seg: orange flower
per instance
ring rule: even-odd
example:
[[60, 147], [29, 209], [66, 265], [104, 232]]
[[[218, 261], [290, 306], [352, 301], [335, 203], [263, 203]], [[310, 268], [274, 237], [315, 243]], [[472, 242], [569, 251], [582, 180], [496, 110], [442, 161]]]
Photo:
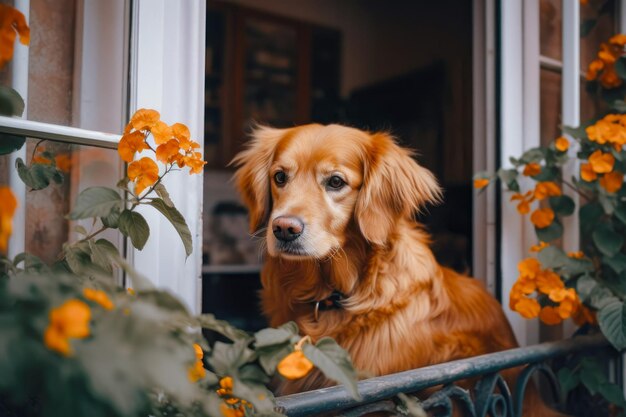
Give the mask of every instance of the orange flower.
[[[559, 275], [550, 270], [546, 270], [541, 272], [537, 277], [537, 286], [540, 292], [549, 295], [554, 291], [564, 289], [564, 284]], [[556, 299], [552, 301], [557, 301]]]
[[614, 193], [618, 191], [622, 186], [624, 178], [624, 174], [618, 171], [614, 171], [606, 174], [600, 178], [599, 182], [600, 186], [604, 188], [610, 193]]
[[539, 313], [539, 317], [542, 322], [548, 325], [555, 325], [561, 323], [562, 319], [559, 314], [557, 308], [550, 306], [544, 306]]
[[596, 313], [587, 307], [582, 304], [574, 313], [572, 316], [573, 321], [579, 326], [581, 326], [587, 323], [593, 324], [597, 324]]
[[549, 246], [550, 245], [542, 241], [539, 241], [541, 242], [537, 245], [533, 245], [530, 247], [530, 251], [533, 252], [539, 252], [545, 248]]
[[589, 81], [595, 80], [597, 77], [599, 72], [603, 70], [604, 68], [604, 63], [605, 62], [600, 59], [595, 59], [589, 64], [588, 71], [586, 75], [586, 79]]
[[180, 149], [179, 142], [175, 139], [171, 139], [168, 141], [158, 146], [156, 152], [156, 156], [157, 160], [165, 164], [173, 163], [179, 160], [178, 156], [183, 156], [179, 154]]
[[529, 191], [524, 194], [518, 193], [513, 194], [510, 200], [513, 201], [519, 200], [521, 202], [517, 205], [517, 209], [520, 214], [524, 215], [530, 212], [530, 205], [534, 200], [533, 191]]
[[71, 346], [69, 344], [69, 338], [84, 338], [90, 335], [89, 324], [91, 317], [91, 312], [87, 304], [81, 301], [72, 299], [67, 301], [57, 308], [50, 311], [49, 316], [49, 324], [44, 334], [44, 344], [50, 349], [67, 356], [72, 354]]
[[26, 22], [25, 16], [19, 11], [13, 7], [2, 4], [0, 4], [0, 67], [3, 67], [6, 63], [12, 59], [14, 48], [14, 42], [17, 34], [21, 43], [25, 45], [29, 45], [30, 39], [30, 30]]
[[590, 155], [588, 159], [592, 169], [596, 173], [607, 173], [612, 171], [615, 161], [615, 159], [612, 154], [608, 153], [604, 153], [598, 149]]
[[129, 164], [127, 173], [130, 180], [136, 183], [135, 193], [139, 196], [146, 188], [155, 184], [159, 177], [157, 164], [151, 159], [147, 157], [144, 157]]
[[38, 155], [34, 155], [31, 160], [31, 163], [36, 164], [42, 164], [47, 165], [51, 163], [52, 161], [49, 159], [39, 154]]
[[512, 289], [512, 293], [513, 292], [526, 295], [531, 294], [537, 289], [537, 285], [534, 280], [522, 278], [520, 277], [515, 283]]
[[561, 136], [562, 137], [557, 138], [555, 142], [555, 148], [559, 151], [564, 152], [568, 150], [569, 148], [569, 142], [565, 137]]
[[108, 296], [104, 291], [87, 288], [84, 288], [83, 292], [83, 296], [87, 299], [93, 301], [97, 303], [107, 310], [112, 310], [114, 307], [114, 305]]
[[202, 160], [202, 156], [200, 152], [194, 152], [182, 158], [182, 162], [179, 162], [179, 166], [183, 167], [187, 165], [190, 169], [190, 175], [195, 173], [196, 174], [202, 173], [203, 167], [208, 162]]
[[199, 344], [195, 343], [193, 345], [195, 355], [197, 360], [199, 360], [203, 359], [204, 353], [201, 346]]
[[304, 354], [301, 350], [296, 350], [282, 359], [277, 366], [277, 371], [284, 377], [291, 380], [299, 379], [305, 376], [313, 369], [314, 365]]
[[519, 312], [524, 318], [531, 319], [537, 317], [540, 311], [540, 306], [536, 299], [530, 298], [523, 298], [515, 304], [515, 311]]
[[568, 256], [575, 259], [579, 259], [584, 258], [585, 255], [584, 254], [582, 251], [579, 251], [575, 252], [570, 252], [569, 251]]
[[9, 187], [0, 187], [0, 252], [7, 252], [9, 238], [12, 232], [13, 218], [17, 205], [17, 200]]
[[144, 150], [149, 149], [148, 145], [145, 141], [145, 135], [140, 131], [134, 131], [134, 132], [123, 135], [118, 145], [118, 152], [120, 156], [125, 162], [129, 162], [133, 161], [135, 153]]
[[196, 359], [193, 366], [188, 369], [188, 379], [193, 383], [194, 383], [205, 377], [206, 372], [202, 360], [204, 355], [203, 351], [200, 345], [194, 343], [193, 346]]
[[623, 46], [626, 45], [626, 34], [617, 34], [615, 35], [609, 39], [609, 43], [615, 45], [619, 46]]
[[541, 270], [541, 264], [537, 259], [533, 258], [526, 258], [518, 263], [518, 270], [520, 274], [520, 278], [524, 278], [535, 279]]
[[65, 173], [69, 173], [71, 169], [71, 156], [67, 153], [63, 153], [55, 156], [55, 164], [57, 168], [61, 171]]
[[481, 189], [485, 187], [490, 183], [489, 179], [485, 178], [481, 178], [477, 179], [474, 179], [474, 183], [473, 184], [475, 189]]
[[136, 111], [132, 117], [127, 127], [128, 131], [131, 127], [137, 130], [146, 130], [150, 131], [157, 123], [160, 119], [160, 115], [158, 111], [150, 109], [143, 109], [143, 108]]
[[542, 200], [548, 197], [555, 196], [561, 196], [561, 190], [558, 185], [554, 182], [550, 181], [546, 181], [537, 183], [534, 193], [534, 197], [538, 200]]
[[525, 167], [523, 171], [523, 175], [528, 176], [533, 176], [538, 175], [541, 171], [541, 166], [537, 163], [530, 163], [525, 166]]
[[157, 145], [163, 144], [172, 138], [172, 129], [165, 123], [159, 120], [154, 125], [151, 130], [153, 136]]
[[580, 175], [583, 180], [589, 182], [595, 181], [597, 179], [597, 175], [594, 171], [591, 165], [592, 164], [585, 163], [580, 165], [581, 171]]
[[555, 216], [553, 210], [550, 208], [541, 208], [534, 211], [531, 215], [530, 221], [539, 229], [545, 228], [551, 225], [553, 221]]
[[613, 65], [606, 67], [599, 79], [601, 84], [604, 88], [609, 89], [619, 87], [622, 83], [622, 81], [615, 70]]

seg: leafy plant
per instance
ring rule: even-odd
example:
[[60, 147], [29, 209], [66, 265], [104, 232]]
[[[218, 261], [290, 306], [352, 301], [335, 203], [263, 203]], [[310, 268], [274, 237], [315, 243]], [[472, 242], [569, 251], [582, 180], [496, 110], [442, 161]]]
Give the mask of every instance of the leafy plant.
[[[513, 193], [511, 197], [521, 215], [529, 214], [538, 242], [529, 249], [537, 255], [520, 261], [518, 267], [520, 275], [509, 296], [509, 307], [529, 319], [538, 317], [544, 324], [553, 325], [571, 317], [579, 325], [597, 326], [616, 349], [623, 350], [626, 346], [626, 255], [624, 238], [626, 231], [626, 188], [623, 183], [626, 170], [626, 108], [624, 104], [626, 72], [625, 56], [626, 35], [620, 34], [601, 45], [598, 58], [591, 63], [587, 75], [590, 90], [595, 91], [605, 100], [607, 112], [579, 127], [562, 126], [563, 136], [556, 139], [549, 145], [530, 149], [517, 158], [510, 158], [511, 168], [502, 168], [495, 174], [479, 173], [474, 176], [474, 187], [481, 189], [498, 178], [507, 190]], [[624, 407], [624, 397], [619, 388], [599, 376], [597, 367], [584, 358], [573, 369], [565, 368], [558, 374], [567, 392], [580, 382], [593, 394], [597, 393], [619, 407]], [[559, 243], [564, 231], [562, 218], [577, 214], [580, 226], [581, 246], [578, 252], [564, 253]], [[573, 162], [579, 166], [579, 174], [567, 179], [563, 175], [563, 165]], [[571, 196], [576, 194], [580, 203], [578, 207]]]
[[[58, 260], [51, 265], [26, 252], [8, 260], [6, 253], [17, 201], [9, 188], [0, 186], [0, 376], [0, 414], [26, 416], [207, 416], [280, 416], [274, 409], [273, 394], [266, 386], [272, 378], [303, 378], [316, 367], [329, 378], [344, 384], [353, 397], [358, 398], [356, 375], [348, 353], [330, 339], [324, 338], [315, 343], [308, 337], [301, 337], [294, 322], [251, 335], [209, 315], [194, 316], [172, 293], [154, 287], [149, 280], [131, 267], [113, 244], [98, 236], [106, 230], [115, 229], [127, 237], [135, 248], [141, 250], [149, 238], [150, 226], [136, 208], [147, 205], [161, 213], [177, 231], [188, 257], [193, 251], [191, 234], [183, 216], [176, 208], [162, 181], [170, 172], [189, 168], [190, 174], [201, 174], [204, 164], [198, 143], [190, 139], [189, 129], [181, 123], [167, 125], [156, 110], [140, 109], [131, 117], [118, 146], [118, 154], [128, 164], [127, 175], [115, 188], [91, 187], [82, 191], [67, 218], [71, 220], [91, 219], [92, 231], [78, 225], [75, 230], [83, 236], [79, 241], [65, 244]], [[35, 146], [29, 165], [18, 159], [16, 169], [21, 179], [34, 191], [63, 181], [71, 162], [66, 154], [54, 154], [44, 149], [41, 141]], [[10, 48], [0, 48], [0, 66], [11, 57], [2, 55], [12, 48], [16, 30], [22, 37], [28, 30], [21, 14], [8, 6], [0, 5], [0, 26], [9, 33], [1, 42], [12, 41]], [[0, 88], [0, 114], [19, 114], [19, 95]], [[2, 136], [0, 140], [0, 153], [8, 153], [20, 148], [24, 140]], [[130, 279], [133, 287], [126, 290], [116, 284], [116, 275], [121, 268]], [[203, 337], [203, 329], [220, 335], [219, 341], [209, 341]]]

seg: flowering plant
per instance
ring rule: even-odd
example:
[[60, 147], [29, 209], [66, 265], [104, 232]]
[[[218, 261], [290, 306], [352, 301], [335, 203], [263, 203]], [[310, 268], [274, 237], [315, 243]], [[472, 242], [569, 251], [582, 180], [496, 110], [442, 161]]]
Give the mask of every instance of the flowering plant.
[[[482, 189], [498, 178], [512, 195], [509, 199], [517, 205], [517, 211], [522, 215], [529, 214], [538, 242], [528, 249], [535, 255], [518, 262], [519, 277], [509, 295], [509, 307], [527, 319], [538, 318], [547, 325], [555, 325], [571, 317], [578, 325], [597, 326], [616, 349], [626, 349], [626, 249], [623, 241], [626, 231], [626, 188], [623, 183], [626, 170], [626, 106], [625, 102], [626, 58], [625, 54], [626, 36], [620, 33], [601, 46], [598, 56], [589, 66], [587, 77], [589, 90], [598, 92], [606, 103], [606, 112], [579, 127], [562, 127], [563, 135], [548, 145], [530, 149], [518, 158], [510, 158], [513, 168], [503, 168], [493, 175], [484, 172], [474, 175], [474, 188]], [[581, 380], [593, 394], [598, 392], [610, 401], [622, 407], [626, 405], [624, 398], [617, 387], [598, 375], [598, 364], [591, 360], [585, 360], [575, 367], [575, 372], [564, 367], [559, 374], [565, 387], [569, 390]], [[577, 214], [580, 227], [581, 244], [578, 251], [567, 253], [559, 246], [564, 232], [562, 218]], [[569, 163], [578, 164], [578, 173], [571, 178], [564, 177], [562, 167]], [[578, 208], [572, 196], [578, 195]], [[593, 378], [585, 375], [595, 369]]]
[[[119, 230], [140, 251], [149, 237], [149, 224], [135, 208], [149, 205], [168, 219], [180, 237], [187, 255], [193, 253], [191, 233], [183, 217], [168, 194], [162, 180], [174, 170], [189, 170], [189, 174], [201, 174], [205, 163], [187, 127], [180, 123], [167, 125], [156, 110], [141, 109], [132, 116], [118, 145], [118, 154], [128, 165], [126, 175], [115, 188], [93, 187], [83, 190], [67, 217], [72, 220], [91, 219], [92, 231], [76, 226], [82, 238], [75, 242], [65, 244], [61, 256], [50, 265], [30, 253], [21, 253], [10, 260], [6, 255], [15, 210], [19, 203], [9, 188], [0, 184], [0, 376], [0, 415], [41, 416], [169, 416], [173, 415], [238, 417], [255, 415], [276, 416], [272, 393], [266, 386], [271, 378], [297, 379], [306, 376], [316, 367], [328, 377], [342, 383], [357, 399], [356, 376], [348, 354], [332, 340], [324, 338], [313, 343], [309, 337], [300, 337], [297, 326], [291, 323], [250, 334], [208, 315], [192, 315], [175, 296], [152, 285], [150, 281], [132, 268], [111, 242], [98, 236], [106, 230]], [[64, 172], [69, 168], [67, 155], [55, 155], [43, 149], [40, 142], [35, 147], [30, 161], [17, 160], [16, 169], [21, 179], [34, 191], [64, 181]], [[14, 31], [12, 37], [4, 33], [0, 40], [0, 65], [9, 59], [16, 31], [25, 31], [21, 14], [14, 9], [0, 5], [0, 32]], [[4, 94], [0, 91], [0, 114], [21, 114], [19, 94]], [[0, 154], [10, 153], [24, 145], [24, 138], [1, 135]], [[131, 280], [133, 289], [124, 290], [114, 279], [121, 268]], [[203, 330], [217, 337], [203, 338]]]

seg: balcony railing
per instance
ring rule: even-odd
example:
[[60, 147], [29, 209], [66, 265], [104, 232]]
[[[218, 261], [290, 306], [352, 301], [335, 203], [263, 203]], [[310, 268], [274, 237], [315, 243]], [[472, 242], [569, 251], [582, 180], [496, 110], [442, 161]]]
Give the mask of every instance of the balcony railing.
[[[277, 398], [277, 410], [291, 417], [315, 416], [324, 413], [339, 414], [346, 417], [357, 417], [368, 413], [384, 411], [394, 412], [396, 404], [390, 399], [402, 393], [415, 393], [428, 388], [443, 386], [439, 390], [420, 403], [424, 410], [438, 410], [437, 416], [451, 416], [455, 405], [464, 409], [464, 415], [480, 417], [489, 416], [522, 417], [522, 400], [529, 380], [535, 372], [543, 374], [547, 379], [557, 403], [564, 402], [557, 379], [546, 362], [553, 359], [576, 353], [586, 353], [603, 354], [605, 358], [620, 356], [600, 334], [547, 343], [504, 351], [364, 380], [359, 382], [358, 386], [362, 399], [358, 401], [352, 398], [344, 387], [337, 386]], [[518, 379], [513, 393], [498, 372], [519, 366], [525, 366]], [[469, 378], [479, 378], [471, 393], [454, 383]]]

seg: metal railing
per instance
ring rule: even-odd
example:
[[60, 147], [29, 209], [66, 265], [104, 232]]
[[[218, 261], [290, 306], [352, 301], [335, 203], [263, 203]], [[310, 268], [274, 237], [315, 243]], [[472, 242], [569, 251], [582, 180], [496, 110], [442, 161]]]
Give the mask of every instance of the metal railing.
[[[356, 417], [369, 413], [382, 411], [393, 412], [396, 406], [390, 399], [402, 393], [415, 393], [428, 388], [442, 386], [442, 388], [420, 403], [424, 410], [438, 410], [438, 416], [452, 416], [453, 404], [462, 406], [465, 410], [463, 415], [472, 416], [522, 416], [522, 401], [528, 383], [533, 373], [538, 372], [546, 376], [557, 400], [562, 402], [558, 381], [551, 369], [544, 362], [571, 354], [602, 350], [611, 356], [618, 356], [618, 352], [614, 350], [602, 335], [594, 335], [514, 349], [450, 362], [359, 381], [358, 388], [362, 398], [359, 402], [352, 398], [344, 387], [338, 386], [280, 397], [276, 398], [277, 410], [291, 417], [314, 416], [326, 413], [340, 414], [346, 417]], [[520, 366], [525, 366], [518, 377], [514, 392], [512, 393], [498, 372]], [[479, 378], [471, 393], [453, 383], [470, 378]]]

